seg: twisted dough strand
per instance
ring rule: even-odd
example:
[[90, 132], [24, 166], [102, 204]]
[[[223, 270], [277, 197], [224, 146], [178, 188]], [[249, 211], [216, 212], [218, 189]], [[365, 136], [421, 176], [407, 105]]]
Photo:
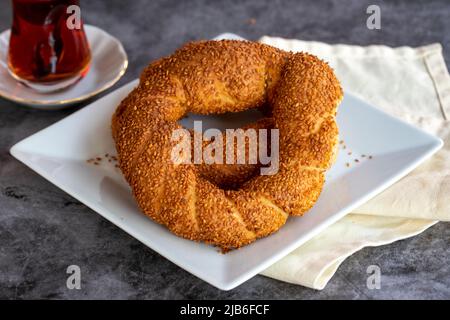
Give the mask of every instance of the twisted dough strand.
[[[214, 244], [226, 250], [240, 247], [278, 230], [285, 222], [289, 215], [301, 215], [312, 207], [320, 194], [324, 181], [324, 173], [334, 161], [338, 132], [335, 121], [336, 109], [342, 97], [342, 91], [338, 81], [326, 63], [311, 55], [303, 53], [288, 53], [269, 46], [251, 42], [223, 40], [190, 43], [178, 50], [172, 55], [150, 64], [141, 75], [140, 83], [120, 105], [113, 116], [112, 129], [122, 170], [142, 211], [156, 221], [166, 226], [177, 235], [193, 240]], [[171, 139], [172, 131], [180, 127], [176, 121], [189, 112], [205, 114], [242, 111], [254, 107], [262, 107], [269, 104], [271, 116], [268, 125], [280, 129], [280, 168], [277, 174], [270, 176], [255, 175], [253, 166], [211, 166], [207, 168], [188, 164], [173, 164], [169, 156], [175, 144]], [[235, 179], [239, 182], [235, 190], [223, 189], [217, 186], [231, 184]]]

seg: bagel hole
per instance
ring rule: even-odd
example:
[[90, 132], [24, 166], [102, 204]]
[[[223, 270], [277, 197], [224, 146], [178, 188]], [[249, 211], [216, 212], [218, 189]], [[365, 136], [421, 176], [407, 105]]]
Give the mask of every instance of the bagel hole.
[[[185, 128], [194, 130], [194, 121], [201, 121], [201, 130], [203, 134], [208, 129], [217, 129], [224, 133], [226, 129], [236, 129], [244, 127], [254, 122], [267, 117], [260, 108], [254, 108], [239, 112], [229, 112], [221, 114], [201, 115], [202, 114], [189, 113], [177, 122]], [[259, 174], [261, 165], [257, 164], [253, 165], [251, 169], [245, 171], [245, 174], [238, 177], [232, 176], [228, 176], [221, 170], [204, 164], [202, 164], [210, 168], [199, 167], [203, 165], [194, 164], [200, 169], [198, 173], [203, 178], [214, 184], [224, 190], [235, 190], [239, 189], [241, 185], [253, 177]], [[230, 165], [224, 164], [225, 167]], [[222, 171], [220, 173], [216, 170]], [[242, 166], [248, 166], [247, 164]]]
[[202, 115], [200, 114], [189, 113], [183, 118], [178, 121], [178, 123], [187, 129], [194, 129], [194, 121], [202, 121], [202, 130], [204, 131], [208, 129], [213, 128], [223, 131], [227, 129], [237, 129], [256, 121], [264, 118], [264, 114], [259, 110], [261, 109], [253, 108], [244, 111], [235, 113], [229, 112], [221, 114]]

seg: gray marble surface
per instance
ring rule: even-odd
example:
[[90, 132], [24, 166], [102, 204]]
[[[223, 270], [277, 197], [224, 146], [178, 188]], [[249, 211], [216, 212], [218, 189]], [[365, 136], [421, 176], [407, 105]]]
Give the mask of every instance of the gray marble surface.
[[[28, 109], [0, 99], [0, 298], [115, 299], [133, 298], [158, 299], [244, 299], [333, 299], [450, 298], [450, 228], [448, 223], [440, 223], [418, 236], [381, 247], [363, 249], [346, 260], [324, 290], [317, 291], [257, 276], [235, 289], [227, 292], [220, 291], [184, 271], [160, 256], [12, 158], [7, 151], [13, 144], [35, 132], [69, 115], [78, 108], [56, 112], [45, 112]], [[129, 55], [130, 65], [125, 76], [114, 89], [138, 76], [140, 70], [151, 60], [169, 53], [188, 40], [212, 37], [227, 30], [255, 40], [264, 34], [337, 43], [403, 45], [417, 46], [439, 41], [443, 45], [447, 65], [450, 61], [450, 4], [448, 0], [418, 1], [403, 0], [399, 1], [257, 1], [148, 1], [98, 0], [94, 1], [82, 1], [82, 13], [86, 22], [100, 27], [121, 39]], [[382, 30], [369, 31], [365, 26], [367, 5], [376, 3], [382, 7]], [[66, 286], [66, 267], [72, 264], [78, 264], [82, 270], [82, 290], [68, 290]], [[366, 267], [373, 264], [380, 265], [382, 272], [382, 286], [380, 290], [369, 290], [366, 286]], [[9, 0], [0, 3], [0, 30], [9, 28], [11, 21]]]

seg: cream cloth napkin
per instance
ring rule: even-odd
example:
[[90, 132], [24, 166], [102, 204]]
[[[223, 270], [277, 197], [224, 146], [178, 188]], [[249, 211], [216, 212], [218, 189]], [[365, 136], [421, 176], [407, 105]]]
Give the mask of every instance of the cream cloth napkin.
[[324, 43], [276, 38], [264, 36], [260, 41], [289, 51], [303, 51], [312, 53], [329, 62], [334, 69], [346, 92], [351, 92], [388, 113], [422, 128], [444, 139], [444, 147], [433, 157], [395, 184], [298, 248], [293, 252], [266, 270], [262, 274], [276, 279], [317, 289], [323, 289], [344, 260], [353, 253], [367, 246], [379, 246], [419, 234], [438, 221], [450, 221], [450, 79], [442, 53], [441, 44], [433, 44], [417, 48], [406, 47], [394, 48], [377, 45], [364, 47], [348, 45], [329, 45]]

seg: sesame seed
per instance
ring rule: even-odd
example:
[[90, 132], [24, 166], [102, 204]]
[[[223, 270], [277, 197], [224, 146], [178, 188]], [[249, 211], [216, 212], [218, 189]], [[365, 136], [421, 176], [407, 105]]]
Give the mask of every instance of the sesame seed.
[[247, 22], [248, 24], [252, 25], [256, 24], [256, 19], [252, 18], [248, 19]]

